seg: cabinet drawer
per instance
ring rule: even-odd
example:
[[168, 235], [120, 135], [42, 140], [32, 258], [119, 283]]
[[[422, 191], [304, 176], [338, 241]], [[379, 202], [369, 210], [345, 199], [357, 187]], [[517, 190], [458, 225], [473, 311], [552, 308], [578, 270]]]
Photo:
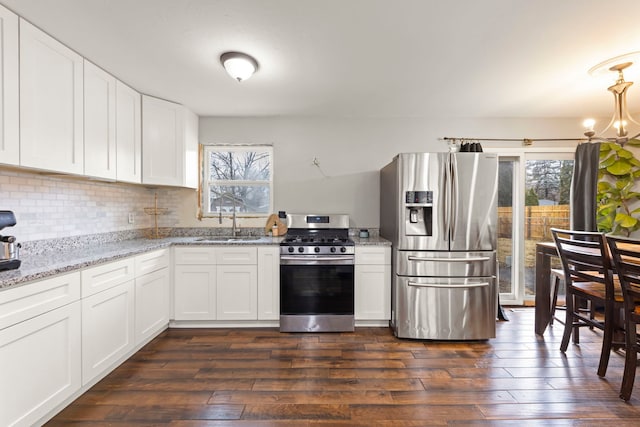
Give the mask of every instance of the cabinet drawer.
[[80, 299], [80, 272], [75, 272], [68, 274], [62, 275], [36, 282], [31, 283], [12, 289], [0, 292], [0, 330], [17, 323], [44, 313]]
[[185, 247], [174, 247], [174, 262], [178, 265], [194, 265], [198, 264], [203, 265], [214, 265], [216, 262], [216, 248], [208, 246], [189, 246]]
[[373, 246], [369, 247], [355, 247], [355, 264], [390, 264], [391, 260], [391, 252], [389, 247], [378, 247]]
[[219, 265], [253, 265], [257, 264], [257, 247], [234, 246], [232, 247], [220, 247], [216, 248], [216, 263]]
[[134, 277], [134, 265], [133, 258], [121, 260], [85, 269], [81, 272], [82, 284], [82, 296], [83, 298], [97, 293], [133, 279]]
[[135, 259], [135, 277], [137, 277], [169, 266], [169, 249], [163, 249], [136, 256]]

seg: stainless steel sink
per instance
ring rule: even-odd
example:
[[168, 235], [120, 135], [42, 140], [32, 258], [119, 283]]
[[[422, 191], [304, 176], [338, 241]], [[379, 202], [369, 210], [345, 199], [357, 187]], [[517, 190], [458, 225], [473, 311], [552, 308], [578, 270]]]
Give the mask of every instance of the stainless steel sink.
[[228, 237], [226, 236], [214, 236], [210, 237], [197, 238], [197, 241], [208, 242], [221, 242], [219, 243], [226, 242], [251, 242], [258, 241], [262, 239], [262, 237], [252, 236]]

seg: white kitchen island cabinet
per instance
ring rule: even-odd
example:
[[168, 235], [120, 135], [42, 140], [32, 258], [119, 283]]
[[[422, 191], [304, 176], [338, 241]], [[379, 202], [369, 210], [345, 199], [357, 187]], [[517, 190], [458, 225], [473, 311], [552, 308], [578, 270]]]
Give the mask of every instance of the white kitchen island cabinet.
[[198, 139], [198, 120], [197, 116], [181, 105], [150, 96], [142, 95], [142, 142], [143, 168], [142, 183], [147, 184], [176, 186], [196, 188], [198, 184], [197, 176], [198, 168], [197, 147]]
[[76, 272], [36, 282], [29, 285], [0, 292], [0, 311], [3, 315], [3, 322], [0, 326], [0, 399], [2, 409], [0, 413], [0, 426], [30, 426], [36, 424], [75, 394], [81, 387], [81, 327], [80, 274]]
[[355, 251], [355, 320], [357, 325], [360, 320], [360, 324], [387, 326], [391, 315], [391, 283], [390, 246], [356, 246]]
[[0, 93], [0, 163], [18, 166], [20, 149], [19, 144], [19, 84], [18, 67], [19, 59], [18, 24], [19, 20], [18, 16], [4, 7], [0, 5], [0, 44], [1, 54], [0, 80], [2, 89]]
[[85, 60], [84, 65], [84, 174], [88, 176], [116, 180], [116, 78], [89, 61]]
[[141, 117], [141, 97], [140, 93], [118, 80], [116, 83], [116, 180], [133, 183], [141, 183], [142, 179], [142, 140]]
[[23, 19], [20, 19], [20, 165], [22, 166], [73, 174], [84, 174], [83, 77], [83, 58], [73, 51]]

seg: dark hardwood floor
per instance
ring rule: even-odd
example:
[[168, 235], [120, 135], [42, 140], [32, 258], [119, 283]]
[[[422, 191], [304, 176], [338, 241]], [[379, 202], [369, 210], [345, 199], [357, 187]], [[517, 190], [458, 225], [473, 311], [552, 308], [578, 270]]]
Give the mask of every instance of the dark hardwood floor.
[[600, 332], [582, 330], [580, 346], [571, 344], [565, 356], [559, 350], [563, 326], [557, 322], [541, 339], [534, 334], [534, 314], [531, 308], [506, 308], [510, 321], [497, 323], [497, 338], [484, 342], [432, 342], [395, 339], [388, 328], [358, 328], [355, 333], [333, 334], [282, 334], [273, 329], [173, 329], [166, 331], [50, 421], [47, 425], [136, 426], [192, 427], [197, 426], [414, 426], [479, 425], [502, 426], [640, 426], [640, 383], [628, 404], [618, 398], [624, 359], [620, 353], [612, 355], [606, 379], [596, 376], [601, 338]]

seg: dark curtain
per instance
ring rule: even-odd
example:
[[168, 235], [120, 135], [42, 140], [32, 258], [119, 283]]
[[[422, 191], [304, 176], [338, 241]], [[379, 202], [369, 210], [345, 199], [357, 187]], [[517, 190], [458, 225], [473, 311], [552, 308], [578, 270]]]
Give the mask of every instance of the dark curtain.
[[596, 200], [600, 147], [600, 143], [582, 143], [577, 146], [575, 156], [573, 173], [570, 196], [570, 227], [573, 230], [584, 231], [597, 231], [596, 212], [597, 203]]

